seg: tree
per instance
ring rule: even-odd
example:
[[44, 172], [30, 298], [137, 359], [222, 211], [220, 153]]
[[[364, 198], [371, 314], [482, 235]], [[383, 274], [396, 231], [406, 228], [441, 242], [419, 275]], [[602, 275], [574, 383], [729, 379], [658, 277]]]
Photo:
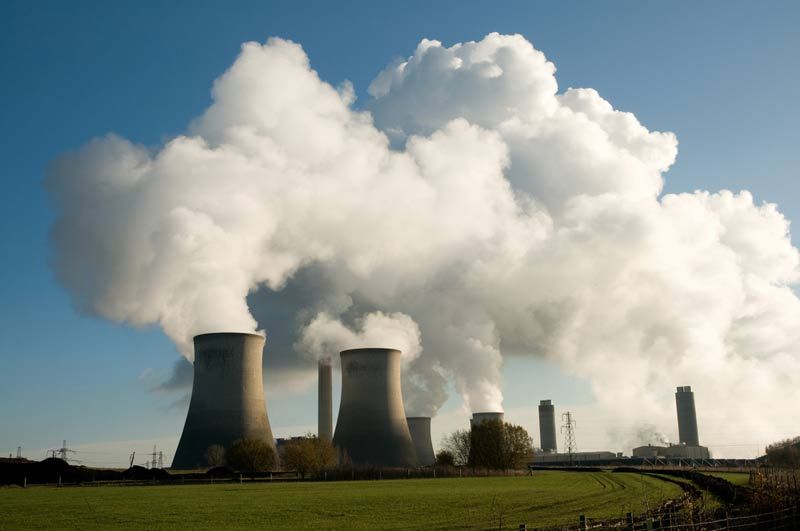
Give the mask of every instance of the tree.
[[282, 462], [284, 467], [288, 469], [297, 471], [303, 479], [309, 471], [318, 473], [331, 466], [335, 465], [337, 460], [337, 453], [330, 441], [316, 437], [315, 435], [310, 434], [303, 438], [292, 440], [283, 447], [282, 452]]
[[454, 455], [451, 451], [447, 450], [440, 450], [436, 455], [435, 465], [440, 466], [455, 466], [455, 460]]
[[468, 464], [471, 447], [471, 438], [470, 431], [466, 430], [458, 430], [443, 438], [442, 445], [443, 449], [451, 454], [455, 465], [460, 466]]
[[470, 434], [471, 445], [468, 463], [471, 467], [483, 467], [495, 469], [499, 469], [504, 468], [504, 423], [500, 420], [486, 420], [471, 427]]
[[316, 471], [319, 472], [328, 468], [336, 466], [338, 461], [338, 454], [336, 449], [330, 440], [314, 437], [316, 454]]
[[272, 469], [275, 465], [276, 461], [276, 457], [274, 449], [267, 442], [260, 439], [242, 439], [233, 443], [227, 452], [227, 461], [230, 466], [238, 471], [251, 474]]
[[454, 464], [497, 469], [504, 469], [517, 468], [524, 465], [525, 458], [532, 450], [532, 439], [523, 427], [503, 422], [499, 420], [488, 420], [467, 430], [459, 430], [445, 437], [442, 444], [443, 450], [452, 456]]
[[532, 439], [526, 430], [521, 426], [506, 423], [503, 432], [503, 455], [502, 464], [504, 469], [514, 469], [522, 467], [525, 463], [526, 458], [531, 454], [533, 447], [533, 443]]
[[770, 444], [766, 449], [766, 456], [769, 463], [774, 466], [784, 466], [794, 468], [800, 467], [800, 437], [796, 437], [787, 439]]
[[313, 465], [313, 452], [310, 444], [308, 444], [307, 439], [300, 439], [298, 440], [292, 440], [285, 444], [281, 449], [281, 462], [283, 467], [288, 470], [294, 470], [304, 478], [306, 473]]
[[204, 455], [205, 462], [212, 467], [222, 466], [226, 464], [226, 450], [222, 445], [216, 444], [208, 447], [205, 452]]

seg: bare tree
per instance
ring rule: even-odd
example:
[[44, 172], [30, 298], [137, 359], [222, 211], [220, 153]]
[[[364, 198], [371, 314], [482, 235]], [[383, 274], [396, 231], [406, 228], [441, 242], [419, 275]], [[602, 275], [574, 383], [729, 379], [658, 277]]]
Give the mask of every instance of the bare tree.
[[443, 438], [442, 445], [443, 449], [452, 454], [454, 464], [458, 466], [468, 465], [471, 448], [471, 432], [467, 430], [458, 430]]
[[226, 464], [226, 450], [222, 445], [216, 444], [208, 447], [205, 452], [204, 455], [205, 462], [212, 467], [222, 466]]

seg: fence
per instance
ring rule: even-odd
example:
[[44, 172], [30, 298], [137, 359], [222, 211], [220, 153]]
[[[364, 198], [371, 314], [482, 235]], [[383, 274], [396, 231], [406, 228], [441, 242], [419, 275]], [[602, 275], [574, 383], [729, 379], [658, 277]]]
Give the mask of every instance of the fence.
[[[745, 515], [729, 516], [705, 519], [688, 513], [668, 513], [638, 517], [634, 517], [629, 513], [625, 519], [598, 521], [588, 519], [581, 515], [575, 525], [542, 528], [532, 527], [520, 524], [518, 528], [511, 527], [506, 529], [518, 529], [522, 531], [577, 531], [607, 529], [615, 529], [629, 531], [644, 531], [657, 530], [680, 531], [723, 531], [727, 530], [748, 531], [796, 530], [800, 528], [800, 508], [795, 506], [775, 511]], [[485, 528], [488, 529], [499, 529], [503, 526]]]

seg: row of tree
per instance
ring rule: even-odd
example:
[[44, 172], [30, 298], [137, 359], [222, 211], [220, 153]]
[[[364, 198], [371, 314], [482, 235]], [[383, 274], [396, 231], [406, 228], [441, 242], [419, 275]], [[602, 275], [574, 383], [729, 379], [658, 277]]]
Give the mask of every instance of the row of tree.
[[[310, 434], [305, 437], [293, 439], [281, 446], [279, 456], [266, 442], [256, 439], [245, 439], [237, 441], [227, 449], [220, 445], [212, 445], [205, 453], [205, 460], [210, 467], [224, 466], [243, 473], [252, 473], [274, 469], [279, 461], [283, 469], [296, 471], [302, 478], [311, 473], [317, 474], [338, 464], [338, 452], [331, 442]], [[443, 450], [437, 454], [437, 464], [441, 466], [464, 466], [504, 470], [514, 469], [523, 467], [532, 451], [532, 439], [523, 427], [496, 420], [490, 420], [474, 426], [469, 430], [457, 430], [443, 439]]]
[[530, 436], [523, 427], [498, 420], [488, 420], [476, 425], [472, 426], [470, 430], [458, 430], [445, 437], [442, 444], [443, 448], [437, 455], [437, 464], [441, 465], [462, 466], [503, 470], [516, 469], [524, 466], [533, 450], [533, 442]]
[[235, 442], [227, 449], [220, 445], [212, 445], [206, 451], [204, 457], [207, 464], [212, 467], [224, 466], [243, 473], [251, 473], [272, 470], [276, 467], [279, 461], [284, 469], [297, 471], [303, 477], [310, 472], [319, 472], [337, 464], [337, 451], [330, 442], [310, 434], [307, 436], [291, 440], [281, 447], [279, 457], [270, 445], [259, 439], [243, 439]]

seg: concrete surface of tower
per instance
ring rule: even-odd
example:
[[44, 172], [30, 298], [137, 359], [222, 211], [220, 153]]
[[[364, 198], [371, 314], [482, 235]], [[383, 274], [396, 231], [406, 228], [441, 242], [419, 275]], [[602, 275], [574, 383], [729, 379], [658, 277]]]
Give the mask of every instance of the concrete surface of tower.
[[261, 335], [246, 333], [203, 333], [194, 337], [195, 358], [192, 394], [184, 428], [171, 467], [182, 469], [206, 466], [204, 454], [211, 445], [221, 445], [227, 449], [238, 439], [260, 439], [274, 448], [274, 441], [267, 413], [264, 395], [262, 359], [265, 340]]

